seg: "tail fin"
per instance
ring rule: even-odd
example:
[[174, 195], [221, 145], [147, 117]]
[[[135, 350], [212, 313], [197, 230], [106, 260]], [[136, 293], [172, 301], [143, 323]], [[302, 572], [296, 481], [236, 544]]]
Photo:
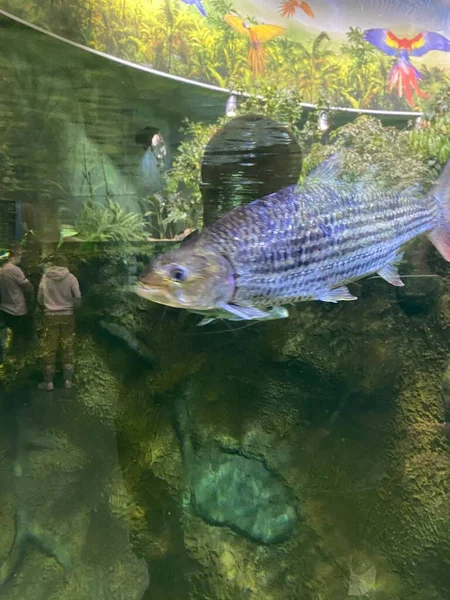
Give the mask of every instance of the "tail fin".
[[450, 261], [450, 160], [449, 160], [435, 185], [434, 189], [432, 192], [436, 199], [441, 209], [441, 217], [440, 222], [436, 228], [429, 234], [429, 238], [446, 261]]

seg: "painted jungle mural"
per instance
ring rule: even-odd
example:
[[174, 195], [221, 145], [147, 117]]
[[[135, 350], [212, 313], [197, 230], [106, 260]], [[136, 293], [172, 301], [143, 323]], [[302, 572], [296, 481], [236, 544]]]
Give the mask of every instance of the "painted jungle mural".
[[450, 0], [285, 0], [78, 0], [3, 0], [2, 8], [13, 15], [96, 50], [164, 72], [229, 89], [249, 89], [262, 78], [266, 83], [298, 90], [305, 102], [325, 101], [333, 105], [365, 109], [420, 110], [428, 97], [435, 94], [450, 81]]

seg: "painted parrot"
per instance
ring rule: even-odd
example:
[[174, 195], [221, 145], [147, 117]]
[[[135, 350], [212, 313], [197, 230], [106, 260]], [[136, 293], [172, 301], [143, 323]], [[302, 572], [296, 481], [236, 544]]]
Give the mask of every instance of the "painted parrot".
[[250, 44], [248, 58], [248, 62], [255, 76], [264, 69], [265, 61], [265, 50], [262, 44], [284, 33], [285, 28], [280, 26], [266, 24], [250, 25], [240, 17], [233, 15], [225, 15], [224, 19], [235, 31], [249, 38]]
[[186, 4], [191, 5], [195, 5], [201, 14], [206, 17], [207, 15], [206, 11], [202, 3], [202, 0], [181, 0]]
[[389, 91], [397, 87], [399, 97], [405, 96], [410, 106], [414, 107], [413, 90], [423, 99], [429, 96], [419, 88], [419, 82], [422, 78], [420, 73], [410, 62], [410, 57], [419, 57], [433, 50], [450, 52], [450, 41], [440, 34], [433, 32], [423, 32], [412, 38], [400, 38], [387, 29], [369, 29], [364, 32], [365, 40], [389, 56], [397, 56], [397, 61], [392, 68], [389, 75]]
[[313, 11], [311, 7], [308, 3], [303, 0], [284, 0], [281, 4], [279, 11], [282, 17], [292, 17], [295, 13], [296, 9], [299, 8], [312, 18], [315, 16]]

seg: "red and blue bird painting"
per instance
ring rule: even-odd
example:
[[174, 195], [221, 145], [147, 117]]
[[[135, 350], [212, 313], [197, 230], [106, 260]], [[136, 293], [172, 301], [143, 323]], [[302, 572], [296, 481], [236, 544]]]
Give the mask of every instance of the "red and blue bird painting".
[[264, 24], [251, 25], [239, 16], [229, 14], [224, 16], [225, 21], [236, 31], [240, 34], [247, 37], [250, 43], [249, 48], [248, 63], [254, 75], [258, 75], [264, 70], [265, 64], [265, 58], [266, 52], [262, 44], [269, 41], [285, 32], [285, 28], [277, 25]]
[[410, 106], [414, 107], [413, 91], [422, 98], [428, 98], [427, 94], [420, 89], [419, 82], [422, 78], [421, 73], [410, 63], [410, 57], [419, 57], [433, 50], [450, 52], [450, 41], [442, 35], [434, 32], [423, 32], [412, 38], [400, 38], [387, 29], [369, 29], [364, 32], [365, 40], [389, 56], [397, 56], [397, 60], [389, 73], [389, 92], [396, 88], [399, 97], [405, 97]]
[[284, 17], [293, 17], [295, 13], [297, 8], [299, 8], [310, 17], [314, 19], [314, 13], [310, 5], [306, 1], [302, 0], [283, 0], [279, 9], [280, 14]]
[[207, 16], [206, 10], [205, 9], [202, 3], [202, 0], [181, 0], [186, 4], [191, 5], [195, 5], [200, 13], [205, 17]]

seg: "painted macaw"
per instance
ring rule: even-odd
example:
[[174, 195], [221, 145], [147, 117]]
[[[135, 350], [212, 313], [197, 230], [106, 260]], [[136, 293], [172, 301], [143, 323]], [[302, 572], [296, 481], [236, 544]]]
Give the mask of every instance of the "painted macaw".
[[303, 0], [284, 0], [281, 4], [279, 11], [282, 17], [292, 17], [295, 13], [296, 9], [299, 8], [312, 18], [315, 16], [313, 11], [311, 7], [308, 3]]
[[202, 0], [181, 0], [186, 4], [191, 5], [195, 5], [201, 14], [206, 17], [207, 15], [206, 11], [202, 3]]
[[369, 29], [364, 32], [365, 40], [389, 56], [397, 56], [398, 60], [393, 66], [389, 75], [389, 91], [397, 87], [399, 97], [405, 96], [410, 106], [414, 106], [412, 92], [415, 91], [421, 98], [428, 98], [427, 94], [420, 90], [418, 83], [422, 78], [420, 73], [410, 62], [409, 58], [421, 56], [432, 50], [450, 52], [450, 41], [440, 34], [433, 32], [423, 32], [410, 39], [406, 38], [399, 38], [388, 29]]
[[225, 15], [224, 19], [233, 29], [242, 35], [248, 36], [250, 43], [248, 58], [248, 63], [252, 69], [253, 73], [256, 75], [264, 69], [265, 61], [265, 50], [262, 44], [284, 33], [285, 28], [280, 26], [266, 24], [250, 25], [240, 17], [233, 15]]

